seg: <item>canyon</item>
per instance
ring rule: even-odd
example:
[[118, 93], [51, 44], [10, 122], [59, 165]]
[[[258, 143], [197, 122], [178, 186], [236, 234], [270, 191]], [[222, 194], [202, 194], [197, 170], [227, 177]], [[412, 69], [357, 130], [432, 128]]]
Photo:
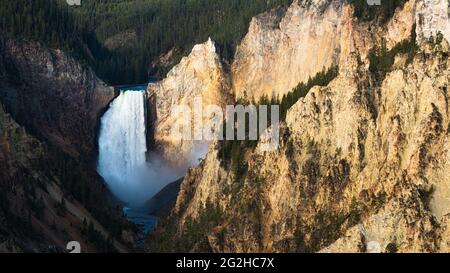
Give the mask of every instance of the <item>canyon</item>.
[[[270, 11], [253, 19], [248, 33], [243, 40], [225, 77], [236, 99], [246, 97], [257, 100], [263, 96], [282, 97], [299, 83], [334, 65], [339, 66], [339, 74], [326, 86], [314, 87], [288, 110], [286, 120], [281, 126], [280, 148], [273, 152], [263, 152], [238, 143], [240, 151], [237, 162], [223, 157], [224, 142], [211, 143], [205, 159], [195, 168], [190, 169], [184, 179], [173, 211], [147, 243], [147, 251], [245, 252], [448, 252], [449, 178], [449, 110], [448, 99], [449, 68], [448, 1], [431, 1], [409, 0], [399, 5], [393, 15], [383, 20], [377, 18], [368, 20], [356, 17], [352, 6], [341, 1], [294, 1], [289, 8]], [[183, 86], [188, 82], [181, 78], [176, 85]], [[170, 245], [161, 245], [161, 241], [170, 241]], [[196, 73], [203, 76], [206, 71]]]
[[[85, 241], [87, 251], [98, 252], [143, 250], [136, 247], [136, 228], [126, 219], [120, 208], [134, 201], [126, 191], [135, 186], [130, 181], [136, 165], [151, 163], [150, 156], [156, 156], [169, 171], [173, 174], [181, 170], [186, 174], [172, 178], [158, 195], [139, 198], [139, 202], [156, 209], [151, 213], [161, 217], [156, 230], [145, 239], [143, 251], [151, 252], [450, 252], [450, 94], [450, 8], [447, 0], [412, 0], [398, 1], [392, 14], [378, 13], [375, 7], [358, 14], [354, 2], [339, 0], [295, 0], [288, 6], [276, 8], [254, 17], [231, 62], [222, 59], [217, 45], [211, 38], [197, 45], [159, 81], [149, 83], [146, 90], [138, 92], [119, 92], [99, 79], [93, 70], [59, 49], [49, 49], [39, 43], [0, 35], [0, 171], [0, 252], [37, 252], [62, 251], [69, 239]], [[295, 89], [330, 70], [337, 71], [332, 79], [310, 89], [290, 106], [280, 121], [280, 141], [278, 149], [271, 151], [259, 149], [265, 142], [212, 141], [208, 142], [176, 139], [170, 134], [172, 129], [183, 125], [183, 120], [170, 114], [177, 105], [193, 106], [195, 98], [201, 98], [204, 106], [213, 104], [223, 108], [243, 101], [257, 104], [268, 99], [280, 103], [291, 97]], [[108, 176], [115, 176], [128, 183], [114, 189]], [[145, 175], [143, 183], [162, 183], [160, 177]], [[120, 177], [128, 167], [127, 177]]]
[[0, 35], [0, 155], [1, 162], [0, 177], [1, 206], [0, 211], [0, 252], [64, 252], [68, 242], [75, 240], [83, 243], [82, 252], [120, 251], [127, 252], [134, 247], [121, 239], [122, 235], [130, 233], [131, 229], [123, 215], [117, 212], [110, 202], [111, 196], [103, 181], [93, 167], [97, 157], [97, 134], [98, 120], [115, 96], [114, 88], [108, 86], [96, 76], [92, 69], [84, 66], [62, 51], [49, 49], [36, 42], [18, 40], [5, 35]]

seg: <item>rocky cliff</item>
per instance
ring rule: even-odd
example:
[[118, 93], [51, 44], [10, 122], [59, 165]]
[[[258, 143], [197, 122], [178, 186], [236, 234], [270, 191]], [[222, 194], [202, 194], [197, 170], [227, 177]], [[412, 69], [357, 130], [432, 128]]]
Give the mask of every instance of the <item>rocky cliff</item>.
[[287, 93], [300, 82], [305, 81], [319, 72], [336, 64], [340, 50], [339, 41], [341, 29], [342, 1], [331, 1], [318, 0], [314, 1], [296, 1], [286, 10], [282, 8], [255, 17], [251, 22], [248, 33], [238, 47], [232, 66], [232, 80], [234, 92], [237, 97], [247, 97], [258, 101], [262, 95], [280, 97]]
[[[286, 94], [300, 82], [305, 82], [319, 72], [339, 63], [339, 59], [345, 48], [343, 37], [346, 17], [349, 17], [344, 8], [346, 1], [338, 0], [326, 0], [300, 1], [296, 0], [288, 9], [280, 8], [253, 18], [248, 32], [238, 48], [232, 66], [232, 79], [233, 89], [236, 97], [246, 97], [257, 100], [263, 95], [280, 98]], [[414, 23], [417, 27], [418, 41], [423, 41], [429, 37], [441, 33], [450, 40], [450, 22], [448, 14], [448, 2], [439, 0], [423, 0], [419, 1], [406, 1], [406, 8], [396, 13], [393, 18], [381, 34], [390, 47], [406, 38], [408, 31]], [[363, 27], [373, 33], [365, 33], [369, 35], [376, 35], [378, 26], [375, 21], [365, 23], [358, 19], [360, 24], [353, 26], [359, 28]], [[370, 41], [362, 38], [361, 43], [369, 42], [369, 45], [359, 45], [370, 49]]]
[[0, 40], [0, 98], [6, 108], [19, 123], [27, 128], [31, 133], [56, 145], [75, 157], [81, 156], [92, 161], [96, 159], [96, 133], [99, 117], [103, 111], [114, 97], [114, 89], [105, 85], [90, 68], [83, 66], [74, 59], [60, 50], [53, 50], [42, 47], [39, 43], [13, 40], [1, 35]]
[[[216, 51], [214, 43], [209, 39], [207, 42], [194, 46], [190, 55], [182, 59], [181, 62], [170, 71], [165, 79], [157, 83], [151, 83], [148, 87], [150, 128], [154, 136], [155, 149], [162, 152], [164, 158], [175, 165], [188, 161], [190, 166], [191, 162], [196, 163], [206, 144], [202, 141], [184, 141], [172, 136], [172, 129], [185, 127], [185, 118], [181, 115], [170, 115], [177, 105], [184, 105], [189, 107], [191, 111], [188, 121], [190, 121], [190, 128], [193, 140], [194, 136], [194, 101], [197, 97], [201, 102], [201, 106], [212, 105], [217, 105], [222, 107], [231, 102], [231, 94], [229, 90], [229, 81]], [[205, 122], [211, 117], [199, 117]]]
[[[0, 253], [10, 252], [14, 253], [23, 252], [65, 252], [68, 241], [77, 241], [81, 243], [81, 252], [101, 252], [116, 251], [127, 252], [129, 248], [113, 238], [118, 236], [112, 233], [120, 232], [124, 221], [105, 201], [106, 190], [97, 176], [86, 167], [53, 148], [30, 135], [25, 128], [18, 125], [10, 115], [6, 113], [4, 107], [0, 103]], [[118, 230], [108, 227], [98, 221], [102, 214], [102, 220], [113, 221]], [[81, 196], [96, 199], [95, 204]]]
[[[339, 1], [308, 1], [313, 5], [299, 5], [296, 1], [286, 12], [277, 10], [254, 19], [250, 31], [239, 48], [233, 69], [233, 86], [238, 97], [244, 93], [256, 97], [262, 94], [284, 94], [299, 82], [321, 70], [324, 65], [339, 64], [339, 75], [326, 87], [314, 87], [290, 109], [281, 127], [280, 148], [273, 152], [261, 152], [240, 142], [237, 157], [223, 157], [224, 142], [218, 142], [211, 146], [206, 159], [196, 168], [190, 170], [182, 183], [175, 209], [157, 234], [173, 243], [159, 248], [155, 239], [148, 242], [149, 251], [276, 252], [447, 252], [450, 241], [449, 234], [450, 133], [449, 82], [450, 77], [449, 48], [445, 15], [448, 11], [448, 1], [409, 1], [398, 7], [394, 15], [386, 20], [365, 21], [355, 17], [352, 6]], [[285, 41], [293, 38], [283, 32], [294, 14], [300, 15], [290, 32], [308, 36], [302, 52], [310, 50], [309, 58], [295, 53], [301, 43], [293, 43], [291, 49]], [[321, 35], [304, 34], [303, 23], [310, 29], [320, 31]], [[330, 38], [321, 43], [323, 36]]]
[[64, 252], [68, 242], [75, 240], [81, 243], [81, 252], [105, 252], [114, 251], [127, 252], [130, 246], [120, 243], [122, 233], [128, 226], [127, 221], [120, 212], [115, 209], [109, 199], [109, 191], [93, 168], [93, 163], [96, 158], [96, 132], [100, 115], [103, 110], [114, 97], [114, 89], [105, 85], [94, 73], [91, 69], [83, 66], [61, 50], [48, 49], [35, 42], [16, 40], [0, 35], [0, 247], [0, 252]]
[[436, 34], [441, 33], [448, 41], [450, 38], [450, 19], [448, 9], [449, 1], [437, 0], [416, 0], [417, 3], [416, 8], [416, 21], [418, 28], [418, 39], [422, 41], [427, 38], [431, 36], [436, 36]]

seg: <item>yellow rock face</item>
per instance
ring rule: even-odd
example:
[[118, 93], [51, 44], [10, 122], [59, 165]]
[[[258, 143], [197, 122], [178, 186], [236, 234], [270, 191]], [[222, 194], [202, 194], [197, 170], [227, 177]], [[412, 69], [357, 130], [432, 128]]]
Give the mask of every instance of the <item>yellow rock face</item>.
[[248, 33], [237, 50], [232, 67], [232, 79], [233, 87], [236, 97], [244, 97], [253, 98], [257, 101], [263, 95], [280, 97], [288, 92], [301, 81], [306, 81], [317, 73], [336, 64], [339, 53], [339, 40], [341, 29], [342, 8], [340, 4], [327, 5], [324, 12], [318, 11], [324, 6], [324, 1], [316, 1], [309, 6], [304, 6], [295, 1], [286, 11], [276, 10], [253, 18]]
[[[154, 136], [157, 147], [163, 154], [164, 158], [175, 165], [181, 164], [187, 161], [196, 161], [196, 149], [208, 144], [199, 141], [183, 141], [179, 139], [175, 139], [171, 137], [171, 129], [184, 123], [181, 117], [172, 117], [171, 112], [176, 106], [183, 105], [189, 106], [192, 110], [192, 118], [194, 109], [194, 98], [201, 98], [204, 106], [212, 104], [222, 106], [230, 102], [229, 88], [228, 79], [224, 72], [218, 56], [213, 42], [209, 39], [207, 42], [194, 46], [189, 56], [182, 59], [180, 63], [172, 69], [164, 80], [155, 84], [149, 84], [148, 89], [148, 95], [154, 102], [154, 106], [156, 110], [154, 119], [155, 129], [155, 135]], [[193, 118], [191, 123], [193, 126]]]
[[450, 73], [449, 46], [445, 39], [441, 44], [427, 43], [431, 34], [422, 26], [416, 26], [420, 48], [412, 60], [405, 55], [398, 54], [390, 71], [381, 77], [369, 70], [369, 52], [384, 40], [390, 49], [405, 39], [409, 39], [419, 14], [427, 19], [435, 13], [422, 12], [419, 5], [424, 2], [411, 0], [395, 13], [391, 20], [382, 25], [359, 21], [354, 17], [351, 7], [334, 4], [321, 6], [322, 1], [313, 1], [312, 6], [301, 6], [295, 2], [285, 14], [277, 10], [255, 18], [237, 53], [232, 68], [232, 82], [237, 97], [247, 96], [257, 98], [263, 95], [281, 95], [301, 81], [333, 64], [339, 64], [339, 74], [327, 87], [314, 87], [288, 111], [285, 124], [281, 124], [281, 139], [278, 151], [270, 152], [248, 149], [241, 152], [238, 172], [222, 156], [220, 143], [215, 143], [200, 166], [191, 170], [184, 179], [173, 216], [178, 232], [173, 238], [183, 240], [182, 233], [187, 230], [186, 219], [198, 219], [208, 201], [221, 208], [225, 215], [219, 225], [211, 230], [191, 250], [200, 251], [203, 243], [215, 252], [268, 252], [299, 251], [346, 252], [425, 252], [449, 251], [448, 216], [450, 212], [449, 103]]

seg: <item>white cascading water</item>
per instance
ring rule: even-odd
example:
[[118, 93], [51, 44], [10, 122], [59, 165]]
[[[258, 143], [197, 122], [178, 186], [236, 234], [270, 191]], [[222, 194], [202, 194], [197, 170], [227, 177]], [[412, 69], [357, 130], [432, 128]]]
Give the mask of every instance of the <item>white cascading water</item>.
[[109, 109], [104, 115], [101, 120], [101, 127], [99, 139], [99, 153], [98, 172], [105, 180], [112, 191], [118, 198], [127, 203], [133, 205], [137, 205], [147, 200], [153, 192], [151, 181], [147, 180], [149, 168], [146, 161], [146, 154], [147, 150], [146, 141], [146, 122], [145, 118], [146, 114], [145, 102], [146, 96], [145, 92], [139, 91], [122, 91], [118, 97], [112, 102]]
[[[181, 178], [190, 166], [196, 166], [195, 161], [176, 168], [170, 167], [162, 162], [159, 157], [150, 153], [150, 157], [147, 161], [146, 128], [146, 96], [145, 87], [142, 89], [121, 91], [120, 95], [112, 102], [108, 110], [102, 118], [99, 139], [99, 157], [97, 171], [103, 178], [114, 195], [131, 207], [140, 207], [169, 183]], [[192, 157], [196, 159], [205, 156], [208, 146], [203, 144], [194, 150]]]

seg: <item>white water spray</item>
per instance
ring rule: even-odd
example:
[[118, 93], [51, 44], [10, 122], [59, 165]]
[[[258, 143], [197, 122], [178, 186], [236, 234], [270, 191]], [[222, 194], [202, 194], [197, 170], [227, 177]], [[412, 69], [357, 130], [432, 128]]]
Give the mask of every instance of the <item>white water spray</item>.
[[145, 105], [146, 97], [146, 93], [141, 91], [126, 91], [121, 93], [111, 104], [109, 109], [101, 119], [101, 127], [99, 139], [99, 153], [98, 172], [104, 178], [112, 192], [121, 200], [132, 206], [137, 206], [141, 205], [155, 194], [164, 186], [168, 183], [178, 178], [178, 174], [174, 173], [163, 166], [156, 160], [152, 160], [151, 164], [146, 162], [146, 155], [147, 151], [146, 140], [146, 109]]

